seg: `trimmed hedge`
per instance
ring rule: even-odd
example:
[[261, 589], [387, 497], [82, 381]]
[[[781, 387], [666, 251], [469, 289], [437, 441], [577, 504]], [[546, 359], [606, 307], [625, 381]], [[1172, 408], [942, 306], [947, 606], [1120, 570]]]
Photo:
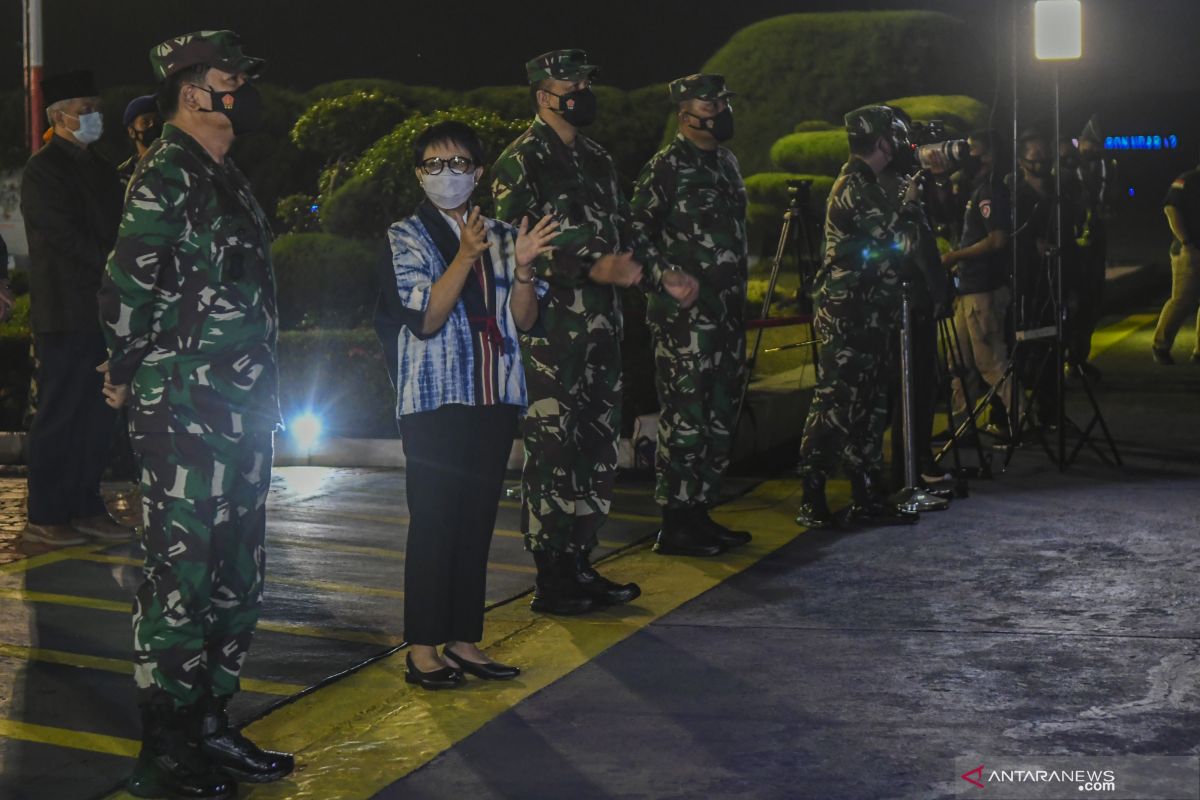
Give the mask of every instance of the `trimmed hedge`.
[[989, 114], [989, 108], [981, 102], [971, 97], [963, 95], [924, 95], [885, 101], [887, 105], [902, 108], [913, 120], [926, 121], [938, 119], [945, 121], [948, 131], [964, 137], [974, 131], [986, 127]]
[[376, 253], [368, 243], [317, 232], [287, 234], [276, 239], [272, 246], [272, 256], [276, 277], [280, 325], [282, 329], [318, 327], [340, 329], [357, 327], [368, 322], [379, 289], [374, 272]]
[[7, 322], [0, 324], [0, 430], [10, 431], [23, 429], [24, 408], [27, 402], [32, 371], [29, 355], [31, 334], [30, 319], [30, 297], [26, 294], [16, 296], [12, 317]]
[[842, 130], [838, 126], [823, 120], [806, 120], [796, 124], [793, 128], [792, 132], [799, 133], [817, 131]]
[[811, 180], [809, 211], [819, 216], [824, 214], [826, 200], [835, 179], [826, 175], [770, 172], [753, 175], [745, 179], [748, 197], [751, 202], [768, 205], [781, 211], [788, 205], [787, 182], [794, 180]]
[[343, 96], [319, 100], [302, 113], [290, 130], [290, 139], [299, 149], [322, 156], [327, 162], [355, 158], [375, 141], [389, 132], [411, 112], [400, 100], [379, 90], [365, 91], [360, 90]]
[[945, 14], [921, 11], [801, 13], [777, 17], [750, 25], [733, 36], [700, 70], [725, 74], [731, 89], [739, 93], [735, 103], [737, 134], [731, 143], [747, 175], [767, 169], [771, 144], [794, 129], [799, 121], [818, 119], [840, 120], [847, 111], [880, 98], [897, 96], [917, 90], [929, 94], [971, 94], [983, 90], [989, 81], [986, 72], [977, 68], [979, 45], [965, 24]]
[[835, 176], [849, 157], [849, 150], [847, 136], [844, 130], [831, 130], [796, 133], [788, 134], [780, 139], [771, 147], [770, 154], [772, 164], [776, 167], [789, 172]]
[[[321, 209], [322, 224], [327, 231], [343, 236], [371, 239], [381, 236], [389, 224], [411, 214], [424, 195], [414, 174], [411, 149], [413, 140], [429, 125], [448, 120], [458, 120], [471, 125], [480, 136], [489, 160], [498, 155], [508, 143], [527, 127], [527, 122], [506, 121], [494, 113], [476, 108], [456, 107], [408, 119], [365, 151], [356, 164], [353, 178], [340, 186], [324, 203]], [[485, 180], [476, 191], [473, 200], [481, 206], [484, 214], [491, 214], [492, 200]]]

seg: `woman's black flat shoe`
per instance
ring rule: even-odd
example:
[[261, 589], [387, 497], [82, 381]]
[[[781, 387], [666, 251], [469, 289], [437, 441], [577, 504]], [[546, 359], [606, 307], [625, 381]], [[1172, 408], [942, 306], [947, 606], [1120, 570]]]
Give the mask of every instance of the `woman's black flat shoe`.
[[406, 670], [405, 681], [410, 684], [418, 685], [427, 690], [434, 690], [456, 688], [462, 685], [465, 681], [463, 672], [449, 667], [427, 672], [422, 672], [415, 667], [410, 652], [406, 657]]
[[457, 655], [444, 646], [443, 651], [443, 657], [452, 660], [464, 672], [484, 680], [510, 680], [517, 677], [521, 671], [518, 667], [506, 665], [497, 662], [479, 663], [470, 661]]

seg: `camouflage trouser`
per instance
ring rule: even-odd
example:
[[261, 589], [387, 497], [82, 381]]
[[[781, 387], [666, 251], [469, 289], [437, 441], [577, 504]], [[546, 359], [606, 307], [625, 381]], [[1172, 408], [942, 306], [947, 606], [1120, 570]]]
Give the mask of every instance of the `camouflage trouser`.
[[728, 316], [716, 322], [704, 318], [694, 309], [675, 313], [665, 320], [651, 324], [660, 410], [655, 461], [656, 480], [655, 499], [659, 505], [675, 508], [711, 504], [717, 500], [723, 475], [728, 466], [738, 400], [745, 367], [745, 335], [739, 315]]
[[891, 356], [888, 330], [841, 320], [827, 320], [819, 312], [813, 325], [820, 343], [819, 355], [820, 375], [807, 416], [800, 451], [800, 469], [802, 474], [815, 473], [830, 475], [840, 462], [848, 474], [859, 474], [882, 469], [882, 441], [888, 418], [888, 367]]
[[135, 677], [142, 703], [161, 691], [173, 697], [177, 706], [191, 705], [207, 697], [231, 696], [239, 689], [239, 675], [257, 623], [262, 596], [264, 570], [265, 505], [270, 483], [273, 434], [261, 432], [238, 435], [134, 434], [131, 440], [142, 465], [143, 546], [145, 551], [144, 579], [136, 593], [133, 611]]
[[621, 397], [621, 364], [619, 332], [613, 315], [596, 314], [586, 317], [585, 328], [570, 335], [553, 335], [548, 338], [522, 336], [522, 354], [529, 400], [528, 412], [521, 424], [524, 447], [522, 526], [527, 550], [560, 552], [589, 551], [596, 545], [596, 534], [610, 510], [617, 464]]

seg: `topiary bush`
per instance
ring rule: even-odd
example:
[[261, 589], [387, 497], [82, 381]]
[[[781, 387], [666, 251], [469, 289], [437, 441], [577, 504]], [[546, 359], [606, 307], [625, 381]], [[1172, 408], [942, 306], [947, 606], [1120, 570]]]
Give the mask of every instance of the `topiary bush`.
[[318, 100], [299, 116], [290, 132], [290, 139], [301, 150], [319, 155], [328, 163], [355, 158], [374, 142], [392, 130], [410, 113], [409, 108], [397, 98], [377, 89], [372, 91], [359, 90], [346, 95]]
[[835, 178], [825, 175], [770, 172], [751, 175], [745, 179], [748, 198], [752, 203], [758, 203], [770, 206], [782, 212], [789, 202], [787, 183], [793, 180], [806, 180], [811, 181], [809, 209], [810, 214], [821, 216], [824, 214], [826, 200]]
[[901, 108], [915, 121], [944, 120], [949, 131], [963, 137], [976, 130], [986, 127], [989, 114], [989, 108], [981, 102], [971, 97], [963, 95], [924, 95], [885, 101], [886, 105]]
[[793, 128], [792, 132], [797, 133], [816, 131], [826, 131], [831, 130], [842, 129], [838, 126], [823, 120], [806, 120], [796, 124]]
[[847, 136], [844, 130], [832, 130], [828, 131], [814, 131], [789, 134], [776, 141], [770, 150], [771, 161], [774, 166], [790, 172], [832, 176], [836, 175], [849, 156], [849, 150]]
[[[480, 136], [488, 160], [494, 159], [508, 143], [527, 127], [528, 121], [508, 121], [491, 112], [476, 108], [456, 107], [409, 118], [365, 151], [356, 164], [353, 177], [334, 192], [325, 202], [321, 211], [323, 225], [327, 231], [345, 236], [372, 238], [382, 235], [388, 224], [411, 214], [424, 196], [414, 172], [411, 148], [413, 140], [429, 125], [448, 120], [457, 120], [471, 125]], [[487, 214], [492, 214], [492, 201], [486, 173], [472, 200]]]
[[459, 93], [452, 90], [437, 87], [415, 86], [388, 79], [365, 78], [340, 80], [318, 85], [307, 92], [305, 98], [309, 104], [325, 99], [337, 98], [357, 92], [378, 92], [396, 99], [407, 108], [419, 113], [428, 113], [434, 110], [451, 106], [459, 102]]
[[768, 169], [771, 143], [792, 131], [799, 121], [818, 119], [841, 120], [846, 111], [881, 98], [918, 92], [933, 94], [975, 94], [990, 86], [990, 75], [977, 68], [979, 45], [965, 24], [945, 14], [921, 11], [796, 13], [755, 23], [737, 32], [701, 69], [726, 75], [729, 87], [739, 93], [734, 103], [738, 131], [731, 143], [747, 175]]
[[280, 327], [286, 329], [318, 326], [324, 328], [352, 328], [366, 323], [369, 319], [378, 291], [374, 268], [375, 249], [369, 244], [324, 233], [294, 233], [279, 237], [271, 246], [276, 277]]

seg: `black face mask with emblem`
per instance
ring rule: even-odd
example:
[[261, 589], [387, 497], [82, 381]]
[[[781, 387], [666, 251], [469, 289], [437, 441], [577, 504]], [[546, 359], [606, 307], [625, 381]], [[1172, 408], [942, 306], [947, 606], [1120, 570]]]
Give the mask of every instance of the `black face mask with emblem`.
[[559, 99], [559, 106], [557, 111], [567, 123], [576, 128], [581, 128], [589, 125], [595, 120], [597, 113], [597, 98], [590, 88], [576, 90], [560, 95], [548, 92]]
[[728, 107], [711, 117], [703, 117], [687, 112], [683, 113], [698, 121], [700, 125], [690, 125], [693, 129], [707, 131], [719, 142], [727, 141], [734, 136], [734, 120], [732, 110]]
[[262, 96], [256, 86], [248, 82], [232, 92], [225, 92], [206, 87], [212, 98], [212, 109], [198, 109], [204, 112], [222, 113], [230, 119], [234, 135], [240, 136], [256, 129], [261, 121], [263, 110]]

